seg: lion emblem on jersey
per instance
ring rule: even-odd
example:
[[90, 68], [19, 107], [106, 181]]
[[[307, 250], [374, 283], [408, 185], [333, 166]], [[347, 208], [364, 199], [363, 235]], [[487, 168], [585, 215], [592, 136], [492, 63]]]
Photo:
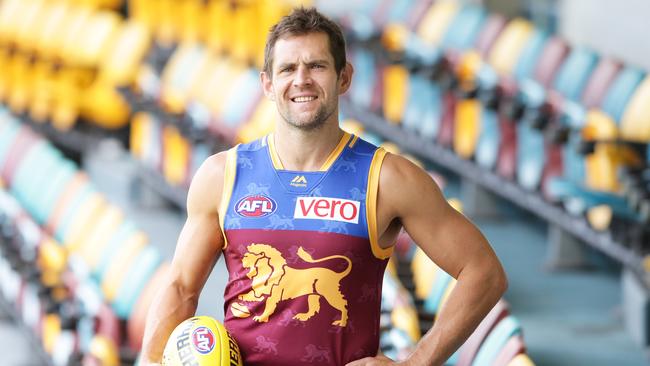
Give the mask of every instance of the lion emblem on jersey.
[[348, 320], [347, 307], [347, 301], [340, 291], [340, 281], [350, 273], [353, 264], [350, 259], [341, 255], [334, 255], [318, 259], [315, 259], [301, 247], [296, 250], [299, 258], [308, 263], [318, 263], [338, 258], [347, 261], [347, 267], [341, 272], [336, 272], [330, 269], [316, 266], [304, 269], [290, 267], [280, 252], [276, 249], [267, 244], [253, 244], [249, 245], [242, 259], [242, 266], [248, 270], [247, 277], [252, 280], [252, 290], [239, 296], [240, 300], [257, 302], [266, 301], [263, 313], [252, 318], [257, 322], [267, 322], [270, 316], [274, 313], [278, 303], [282, 301], [294, 299], [303, 296], [307, 296], [308, 308], [306, 312], [297, 314], [292, 318], [301, 321], [306, 321], [317, 313], [320, 309], [320, 297], [324, 298], [330, 305], [341, 313], [341, 318], [331, 324], [342, 327], [346, 326]]

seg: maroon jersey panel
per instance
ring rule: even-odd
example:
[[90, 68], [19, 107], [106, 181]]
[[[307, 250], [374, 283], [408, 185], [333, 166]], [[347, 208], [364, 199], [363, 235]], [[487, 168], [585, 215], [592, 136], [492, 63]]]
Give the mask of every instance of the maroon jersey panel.
[[235, 229], [226, 231], [228, 245], [224, 253], [230, 276], [225, 292], [225, 324], [240, 346], [245, 365], [343, 365], [353, 360], [375, 355], [378, 349], [381, 290], [382, 278], [387, 261], [374, 257], [368, 238], [336, 233], [302, 230]]

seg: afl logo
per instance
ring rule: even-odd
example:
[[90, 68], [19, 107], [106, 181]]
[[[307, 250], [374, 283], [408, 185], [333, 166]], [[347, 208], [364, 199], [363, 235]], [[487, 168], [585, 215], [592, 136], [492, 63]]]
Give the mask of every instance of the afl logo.
[[204, 326], [200, 326], [195, 329], [192, 334], [192, 343], [194, 347], [199, 353], [203, 354], [207, 354], [211, 352], [214, 348], [215, 344], [215, 338], [213, 332], [208, 328]]
[[275, 201], [269, 197], [262, 195], [250, 195], [245, 197], [244, 197], [237, 202], [235, 209], [238, 214], [245, 217], [256, 217], [258, 218], [267, 216], [275, 212], [277, 208], [277, 205]]

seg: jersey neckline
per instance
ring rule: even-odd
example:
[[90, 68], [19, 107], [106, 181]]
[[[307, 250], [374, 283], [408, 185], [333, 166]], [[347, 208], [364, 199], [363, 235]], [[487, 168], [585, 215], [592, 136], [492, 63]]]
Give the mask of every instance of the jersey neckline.
[[289, 170], [284, 167], [280, 159], [275, 146], [273, 135], [273, 132], [265, 137], [266, 143], [273, 168], [277, 171], [281, 171], [302, 172], [306, 173], [313, 172], [327, 172], [342, 153], [348, 143], [353, 146], [358, 137], [345, 131], [343, 135], [335, 148], [331, 151], [326, 160], [319, 169], [315, 171], [311, 171]]

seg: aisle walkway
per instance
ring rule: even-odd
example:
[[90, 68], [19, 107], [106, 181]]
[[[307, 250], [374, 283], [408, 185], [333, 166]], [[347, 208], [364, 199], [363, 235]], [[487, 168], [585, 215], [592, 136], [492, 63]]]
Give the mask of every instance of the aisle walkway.
[[522, 212], [502, 220], [476, 220], [478, 224], [491, 242], [508, 273], [510, 284], [506, 296], [516, 317], [521, 321], [529, 354], [539, 366], [571, 365], [609, 366], [626, 365], [647, 365], [649, 359], [641, 348], [633, 343], [630, 336], [625, 332], [620, 311], [621, 294], [618, 274], [602, 270], [552, 272], [545, 269], [544, 263], [546, 255], [546, 225]]

